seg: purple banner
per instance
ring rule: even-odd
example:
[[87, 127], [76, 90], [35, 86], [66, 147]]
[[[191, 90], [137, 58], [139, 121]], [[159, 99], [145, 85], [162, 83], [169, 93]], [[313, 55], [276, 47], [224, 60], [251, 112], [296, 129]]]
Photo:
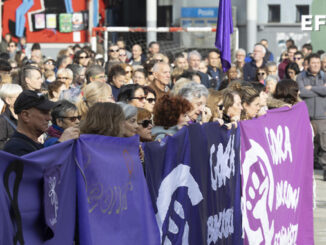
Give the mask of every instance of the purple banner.
[[267, 115], [254, 120], [240, 122], [241, 136], [242, 188], [243, 224], [245, 244], [294, 244], [303, 245], [314, 244], [313, 227], [313, 195], [312, 191], [313, 179], [313, 155], [312, 132], [307, 109], [305, 104], [302, 102], [290, 108], [286, 107], [269, 111]]

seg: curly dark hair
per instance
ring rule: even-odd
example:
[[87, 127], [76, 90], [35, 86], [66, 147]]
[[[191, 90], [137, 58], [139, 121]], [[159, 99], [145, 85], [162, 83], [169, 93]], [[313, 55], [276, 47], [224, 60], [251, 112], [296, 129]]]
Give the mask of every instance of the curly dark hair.
[[274, 98], [282, 100], [287, 103], [293, 105], [297, 103], [298, 101], [298, 94], [299, 90], [297, 82], [294, 81], [290, 79], [285, 79], [279, 82], [278, 82], [274, 93], [273, 96]]
[[188, 112], [192, 110], [193, 107], [189, 101], [180, 96], [163, 95], [155, 104], [153, 111], [154, 117], [154, 122], [155, 126], [162, 126], [166, 129], [173, 126], [177, 125], [180, 115]]

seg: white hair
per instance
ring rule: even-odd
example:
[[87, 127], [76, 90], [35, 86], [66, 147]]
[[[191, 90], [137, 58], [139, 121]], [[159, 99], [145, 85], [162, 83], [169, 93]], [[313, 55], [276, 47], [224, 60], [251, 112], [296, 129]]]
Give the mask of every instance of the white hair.
[[326, 53], [323, 53], [320, 57], [321, 61], [322, 60], [326, 58]]
[[257, 45], [256, 43], [254, 47], [257, 47], [258, 46], [262, 48], [263, 54], [266, 54], [266, 50], [265, 46], [259, 43]]
[[62, 68], [58, 70], [56, 76], [63, 74], [69, 76], [69, 78], [73, 79], [73, 73], [71, 69], [67, 68]]
[[183, 97], [189, 101], [192, 101], [193, 98], [200, 98], [203, 96], [207, 98], [208, 96], [208, 89], [203, 85], [193, 81], [190, 82], [185, 84], [180, 90], [178, 94], [179, 95]]
[[194, 50], [188, 53], [188, 62], [192, 56], [196, 56], [200, 58], [201, 60], [201, 54], [196, 50]]
[[160, 67], [164, 65], [167, 66], [168, 66], [170, 65], [164, 62], [159, 62], [155, 63], [155, 64], [152, 69], [153, 72], [159, 72], [160, 71]]
[[21, 86], [17, 84], [11, 84], [7, 83], [9, 84], [3, 84], [0, 89], [0, 98], [4, 100], [5, 100], [5, 98], [14, 96], [21, 93], [23, 90]]
[[241, 49], [236, 50], [236, 54], [241, 53], [245, 55], [246, 55], [246, 51], [244, 49], [240, 48]]

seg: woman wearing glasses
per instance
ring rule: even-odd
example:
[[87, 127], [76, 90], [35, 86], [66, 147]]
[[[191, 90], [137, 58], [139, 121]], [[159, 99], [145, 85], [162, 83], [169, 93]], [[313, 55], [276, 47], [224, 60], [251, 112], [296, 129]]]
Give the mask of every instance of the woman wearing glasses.
[[146, 97], [143, 89], [140, 85], [136, 84], [130, 84], [123, 86], [120, 88], [120, 92], [118, 96], [118, 100], [119, 102], [123, 102], [129, 104], [138, 108], [144, 108], [146, 100]]
[[151, 87], [147, 86], [143, 87], [143, 89], [145, 93], [146, 99], [144, 108], [150, 112], [151, 113], [153, 113], [153, 109], [156, 101], [156, 93]]
[[79, 134], [79, 125], [81, 117], [78, 115], [78, 111], [76, 106], [72, 103], [66, 100], [62, 100], [64, 101], [61, 101], [53, 108], [51, 112], [52, 122], [52, 126], [50, 126], [46, 133], [47, 137], [44, 144], [45, 147], [53, 145], [57, 143], [63, 132], [65, 130], [69, 128], [73, 128], [71, 130], [75, 131], [76, 134]]
[[137, 133], [140, 137], [140, 141], [143, 142], [145, 142], [152, 141], [151, 128], [152, 130], [153, 124], [151, 117], [152, 119], [152, 114], [147, 110], [142, 108], [138, 108], [137, 115], [137, 120], [138, 126]]
[[77, 51], [74, 56], [74, 63], [79, 65], [83, 67], [87, 67], [89, 62], [89, 58], [88, 54], [85, 50], [81, 49], [82, 50]]
[[264, 86], [266, 82], [266, 80], [265, 82], [267, 76], [267, 72], [268, 72], [266, 67], [259, 67], [261, 68], [257, 68], [256, 73], [256, 81], [257, 81], [263, 84]]

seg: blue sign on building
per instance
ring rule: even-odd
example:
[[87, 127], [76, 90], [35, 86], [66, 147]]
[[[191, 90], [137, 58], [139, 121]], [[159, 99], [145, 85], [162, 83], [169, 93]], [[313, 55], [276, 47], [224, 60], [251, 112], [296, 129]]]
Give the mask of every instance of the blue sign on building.
[[181, 8], [181, 18], [217, 18], [218, 14], [218, 8]]

